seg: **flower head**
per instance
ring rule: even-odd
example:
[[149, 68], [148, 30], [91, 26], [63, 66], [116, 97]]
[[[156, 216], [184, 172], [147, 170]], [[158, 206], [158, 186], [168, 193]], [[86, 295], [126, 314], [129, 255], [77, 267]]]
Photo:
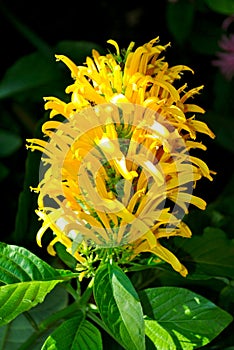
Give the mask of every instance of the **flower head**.
[[198, 180], [205, 177], [212, 181], [211, 172], [205, 163], [200, 159], [190, 155], [189, 151], [194, 148], [207, 149], [202, 143], [195, 141], [198, 132], [214, 137], [213, 133], [204, 122], [195, 119], [195, 113], [205, 113], [202, 108], [187, 101], [201, 90], [202, 86], [187, 91], [187, 83], [175, 89], [174, 81], [180, 79], [183, 71], [192, 71], [189, 67], [181, 65], [170, 67], [160, 55], [169, 45], [160, 46], [157, 38], [134, 50], [134, 42], [124, 51], [120, 51], [118, 44], [113, 39], [107, 42], [115, 47], [116, 54], [110, 53], [104, 56], [93, 50], [92, 57], [87, 57], [85, 66], [77, 66], [68, 57], [56, 55], [57, 60], [63, 61], [69, 68], [74, 82], [65, 91], [71, 95], [70, 102], [66, 103], [54, 97], [46, 97], [45, 109], [51, 109], [50, 118], [63, 114], [64, 122], [54, 120], [45, 122], [41, 130], [49, 137], [48, 141], [35, 139], [29, 140], [28, 148], [40, 150], [43, 154], [41, 180], [38, 186], [38, 208], [37, 213], [43, 224], [37, 235], [37, 241], [40, 246], [42, 236], [47, 229], [51, 228], [55, 236], [48, 249], [51, 254], [55, 254], [54, 244], [60, 241], [82, 266], [86, 266], [91, 249], [101, 249], [116, 248], [126, 255], [124, 263], [129, 263], [144, 252], [151, 253], [169, 264], [185, 277], [187, 270], [173, 254], [159, 242], [164, 238], [172, 236], [191, 237], [191, 230], [181, 221], [190, 203], [204, 210], [207, 203], [192, 194], [193, 188]]
[[[219, 42], [220, 49], [223, 50], [216, 53], [217, 59], [212, 61], [212, 65], [219, 67], [220, 70], [223, 75], [227, 80], [231, 80], [234, 75], [234, 34], [232, 34], [228, 36], [224, 34]], [[234, 15], [233, 15], [226, 17], [222, 24], [222, 30], [227, 31], [234, 20]]]
[[233, 78], [234, 74], [234, 34], [231, 34], [229, 37], [225, 35], [224, 34], [219, 42], [219, 45], [222, 50], [215, 55], [217, 55], [217, 59], [212, 61], [212, 65], [219, 67], [219, 68], [221, 72], [227, 80], [231, 80]]

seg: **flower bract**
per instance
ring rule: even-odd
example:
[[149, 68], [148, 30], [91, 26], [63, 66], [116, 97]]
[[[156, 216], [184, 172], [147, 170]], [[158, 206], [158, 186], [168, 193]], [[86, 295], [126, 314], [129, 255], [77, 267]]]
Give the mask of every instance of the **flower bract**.
[[[190, 204], [204, 210], [206, 206], [206, 201], [192, 194], [197, 181], [204, 177], [212, 181], [212, 173], [204, 161], [190, 154], [195, 149], [206, 150], [206, 145], [196, 140], [198, 132], [214, 138], [214, 134], [203, 121], [197, 120], [196, 115], [205, 111], [197, 105], [189, 102], [204, 86], [187, 90], [187, 84], [179, 84], [184, 71], [192, 71], [188, 66], [180, 65], [170, 67], [162, 55], [169, 45], [160, 45], [156, 38], [134, 50], [134, 42], [127, 49], [121, 51], [114, 39], [107, 42], [114, 47], [114, 52], [103, 55], [94, 50], [83, 66], [78, 66], [66, 56], [56, 54], [56, 59], [63, 62], [70, 70], [73, 83], [66, 88], [66, 92], [70, 97], [69, 103], [51, 96], [45, 98], [45, 109], [50, 111], [50, 119], [41, 126], [46, 140], [32, 139], [28, 140], [28, 148], [42, 152], [42, 159], [40, 171], [40, 182], [35, 190], [38, 191], [38, 208], [37, 213], [42, 222], [42, 226], [37, 235], [37, 241], [40, 246], [45, 231], [50, 228], [55, 235], [47, 250], [55, 255], [54, 245], [59, 241], [77, 259], [79, 266], [87, 266], [90, 252], [116, 248], [127, 253], [124, 263], [130, 263], [146, 252], [168, 263], [184, 277], [187, 273], [187, 269], [163, 243], [165, 239], [172, 236], [191, 237], [191, 231], [183, 221]], [[56, 120], [56, 115], [63, 116], [63, 120]]]

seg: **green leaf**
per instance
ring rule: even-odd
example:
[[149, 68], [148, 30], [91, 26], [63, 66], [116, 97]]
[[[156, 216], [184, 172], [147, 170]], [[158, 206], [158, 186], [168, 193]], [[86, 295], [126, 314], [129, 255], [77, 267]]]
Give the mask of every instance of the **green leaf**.
[[234, 12], [234, 4], [233, 0], [205, 0], [206, 4], [214, 11], [225, 15], [232, 15]]
[[6, 130], [0, 129], [0, 157], [5, 157], [9, 156], [13, 153], [19, 149], [22, 144], [22, 142], [21, 138], [17, 135], [13, 133]]
[[[27, 243], [31, 246], [36, 245], [35, 238], [37, 233], [41, 226], [41, 222], [38, 220], [38, 216], [36, 215], [35, 210], [38, 206], [37, 199], [37, 195], [30, 191], [30, 186], [35, 187], [38, 185], [39, 179], [38, 180], [41, 156], [41, 152], [34, 152], [28, 151], [25, 167], [25, 174], [23, 188], [19, 196], [18, 204], [18, 208], [16, 216], [15, 225], [15, 229], [12, 235], [12, 239], [15, 244], [22, 245], [25, 241], [25, 236], [27, 236]], [[38, 132], [34, 137], [40, 138], [42, 135]]]
[[47, 339], [43, 345], [42, 350], [102, 350], [102, 343], [101, 334], [97, 328], [93, 324], [83, 318], [85, 317], [81, 311], [79, 315], [68, 320], [63, 322]]
[[8, 175], [10, 171], [5, 165], [0, 162], [0, 181], [4, 180]]
[[115, 265], [106, 264], [98, 269], [95, 277], [94, 286], [94, 296], [100, 312], [103, 321], [117, 340], [128, 350], [145, 350], [144, 323], [142, 309], [138, 295], [130, 281], [120, 268]]
[[213, 339], [226, 327], [232, 322], [232, 316], [205, 298], [187, 289], [175, 287], [160, 287], [147, 289], [139, 293], [146, 318], [146, 334], [154, 343], [157, 350], [163, 350], [167, 349], [174, 350], [191, 350], [205, 345]]
[[[215, 55], [220, 49], [218, 42], [221, 37], [223, 33], [222, 28], [211, 18], [204, 17], [200, 17], [199, 22], [195, 22], [195, 25], [191, 32], [189, 45], [194, 52], [203, 55]], [[209, 28], [209, 30], [206, 29]]]
[[7, 284], [11, 284], [19, 282], [23, 282], [35, 280], [40, 281], [48, 280], [63, 279], [63, 280], [73, 278], [79, 275], [68, 270], [62, 270], [53, 268], [45, 262], [29, 251], [27, 249], [13, 245], [8, 245], [4, 243], [0, 243], [0, 281]]
[[[28, 338], [35, 332], [35, 330], [30, 322], [28, 318], [26, 318], [25, 314], [21, 314], [8, 324], [0, 327], [0, 350], [18, 350], [21, 345], [25, 343]], [[66, 290], [59, 285], [57, 285], [46, 297], [43, 303], [38, 305], [32, 309], [27, 312], [29, 316], [33, 319], [36, 324], [38, 324], [54, 313], [63, 309], [68, 305], [68, 294]], [[33, 350], [41, 350], [42, 345], [51, 332], [51, 329], [39, 337], [38, 337], [35, 344], [33, 344]]]
[[182, 44], [189, 38], [193, 23], [194, 13], [194, 5], [186, 0], [181, 0], [175, 3], [168, 3], [167, 5], [166, 14], [167, 26], [169, 30], [175, 39], [179, 44]]
[[[220, 228], [208, 227], [204, 231], [204, 235], [200, 236], [194, 236], [188, 240], [179, 240], [175, 239], [174, 241], [176, 245], [182, 252], [180, 258], [188, 269], [189, 273], [188, 278], [199, 279], [215, 277], [226, 277], [234, 280], [234, 242], [228, 239], [225, 234]], [[180, 257], [180, 250], [177, 255]]]
[[58, 54], [66, 55], [67, 56], [77, 64], [82, 64], [86, 61], [86, 57], [92, 55], [92, 50], [94, 49], [100, 52], [100, 53], [104, 53], [104, 51], [102, 47], [96, 43], [91, 41], [81, 41], [69, 40], [66, 40], [58, 42], [54, 49], [57, 55]]
[[231, 152], [234, 152], [234, 122], [233, 118], [226, 117], [225, 115], [222, 115], [222, 119], [220, 118], [220, 114], [216, 112], [208, 112], [209, 124], [213, 132], [215, 133], [216, 137], [215, 142], [220, 146], [225, 149], [226, 149]]
[[231, 312], [232, 308], [233, 310], [234, 300], [234, 281], [230, 281], [221, 291], [219, 297], [219, 305], [226, 310]]
[[33, 307], [42, 302], [47, 294], [59, 283], [63, 282], [63, 280], [52, 280], [50, 281], [39, 281], [23, 282], [6, 285], [0, 287], [0, 326], [5, 324], [13, 320], [19, 315], [24, 312], [29, 310]]
[[12, 66], [8, 69], [5, 75], [0, 83], [0, 99], [14, 96], [23, 92], [28, 91], [32, 94], [31, 90], [39, 87], [48, 85], [52, 81], [57, 80], [59, 76], [59, 71], [54, 61], [47, 58], [38, 52], [36, 52], [23, 57], [22, 57]]
[[29, 97], [31, 100], [35, 98], [40, 101], [46, 94], [55, 95], [58, 97], [63, 97], [67, 96], [62, 92], [65, 88], [64, 83], [64, 77], [62, 74], [61, 66], [70, 74], [69, 69], [64, 65], [57, 63], [55, 58], [52, 54], [52, 51], [57, 54], [67, 55], [70, 59], [74, 59], [75, 64], [83, 64], [86, 59], [86, 56], [91, 54], [92, 49], [97, 48], [101, 53], [102, 50], [100, 46], [92, 42], [86, 41], [60, 41], [53, 50], [46, 46], [43, 53], [39, 52], [34, 52], [28, 55], [22, 57], [13, 64], [7, 71], [0, 84], [0, 99], [4, 99], [10, 97], [25, 98]]
[[154, 320], [147, 318], [145, 320], [145, 333], [155, 346], [153, 348], [154, 350], [156, 345], [158, 350], [163, 349], [161, 350], [168, 349], [172, 350], [174, 349], [176, 350], [173, 339], [166, 329], [157, 322]]
[[55, 245], [55, 248], [57, 256], [70, 268], [74, 270], [77, 264], [77, 260], [71, 254], [67, 252], [66, 247], [59, 242], [58, 241]]

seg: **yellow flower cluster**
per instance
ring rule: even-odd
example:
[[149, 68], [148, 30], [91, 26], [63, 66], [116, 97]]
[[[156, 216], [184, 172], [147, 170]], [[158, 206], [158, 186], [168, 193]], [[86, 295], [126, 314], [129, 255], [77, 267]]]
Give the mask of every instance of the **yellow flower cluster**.
[[192, 190], [198, 180], [205, 177], [212, 181], [210, 170], [202, 160], [188, 154], [191, 148], [207, 149], [202, 143], [195, 141], [197, 132], [205, 133], [213, 138], [213, 134], [205, 123], [195, 119], [195, 113], [204, 113], [203, 108], [186, 102], [201, 90], [202, 86], [186, 91], [187, 83], [175, 89], [174, 81], [180, 79], [183, 71], [192, 69], [182, 65], [171, 67], [159, 56], [167, 47], [158, 44], [158, 37], [133, 51], [134, 43], [131, 43], [126, 51], [121, 52], [116, 42], [111, 39], [107, 42], [115, 47], [116, 54], [110, 53], [104, 56], [93, 50], [92, 57], [87, 57], [85, 66], [77, 66], [68, 57], [56, 55], [57, 60], [63, 61], [70, 70], [74, 83], [66, 88], [66, 92], [71, 95], [70, 102], [66, 103], [55, 97], [45, 97], [45, 108], [51, 110], [50, 118], [60, 115], [65, 117], [64, 122], [56, 121], [48, 121], [43, 124], [42, 131], [50, 140], [29, 139], [28, 148], [40, 150], [43, 154], [42, 161], [45, 166], [42, 177], [37, 189], [39, 193], [37, 214], [44, 221], [37, 235], [37, 241], [40, 246], [42, 235], [50, 227], [56, 236], [47, 248], [51, 254], [56, 254], [53, 247], [56, 242], [61, 242], [67, 249], [82, 265], [87, 259], [80, 247], [85, 244], [93, 244], [101, 248], [119, 246], [130, 251], [129, 260], [133, 259], [141, 253], [148, 252], [167, 262], [182, 275], [186, 276], [187, 270], [171, 251], [159, 243], [161, 238], [173, 236], [191, 237], [191, 230], [181, 221], [190, 203], [204, 210], [207, 203], [192, 194]]

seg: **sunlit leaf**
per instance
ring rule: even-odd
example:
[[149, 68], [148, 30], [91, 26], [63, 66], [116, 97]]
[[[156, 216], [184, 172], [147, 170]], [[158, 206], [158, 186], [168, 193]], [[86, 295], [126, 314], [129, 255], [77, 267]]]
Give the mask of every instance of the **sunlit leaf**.
[[[25, 314], [22, 314], [17, 317], [11, 322], [4, 326], [0, 327], [0, 350], [18, 350], [21, 345], [25, 343], [30, 336], [35, 332], [35, 330]], [[67, 306], [68, 300], [68, 295], [65, 289], [60, 287], [60, 285], [58, 285], [47, 295], [43, 303], [38, 305], [32, 309], [28, 311], [29, 316], [38, 324], [51, 315]], [[33, 345], [33, 350], [41, 350], [41, 347], [45, 340], [48, 335], [47, 332], [39, 337]], [[48, 332], [51, 333], [51, 328]]]
[[49, 281], [37, 281], [23, 282], [6, 285], [0, 287], [0, 326], [8, 323], [14, 319], [19, 315], [24, 312], [29, 310], [35, 306], [39, 303], [43, 302], [46, 295], [59, 283], [63, 282], [63, 280], [53, 280]]
[[0, 281], [7, 284], [7, 283], [14, 284], [12, 283], [31, 281], [35, 280], [39, 281], [60, 279], [69, 279], [77, 276], [77, 274], [73, 274], [71, 271], [67, 270], [54, 269], [48, 264], [26, 249], [22, 247], [20, 247], [13, 245], [8, 245], [4, 243], [0, 243]]
[[142, 310], [139, 298], [135, 290], [127, 276], [123, 273], [121, 269], [114, 265], [106, 264], [99, 269], [95, 277], [94, 290], [94, 296], [100, 312], [102, 319], [113, 335], [116, 338], [123, 344], [126, 350], [145, 350], [144, 323]]
[[65, 321], [48, 337], [43, 346], [41, 350], [102, 350], [102, 343], [101, 334], [97, 328], [93, 324], [86, 320], [85, 320], [84, 316], [81, 311], [77, 316]]
[[232, 316], [205, 298], [187, 289], [175, 287], [159, 287], [144, 290], [139, 293], [143, 308], [144, 314], [147, 315], [146, 324], [146, 335], [154, 342], [156, 350], [163, 350], [167, 349], [174, 350], [192, 350], [198, 348], [207, 344], [229, 325], [232, 320]]
[[176, 245], [181, 251], [181, 258], [188, 269], [189, 273], [188, 278], [192, 278], [196, 279], [216, 277], [225, 277], [234, 279], [234, 242], [228, 239], [224, 232], [221, 229], [212, 227], [207, 227], [202, 236], [194, 236], [188, 240], [175, 240]]

